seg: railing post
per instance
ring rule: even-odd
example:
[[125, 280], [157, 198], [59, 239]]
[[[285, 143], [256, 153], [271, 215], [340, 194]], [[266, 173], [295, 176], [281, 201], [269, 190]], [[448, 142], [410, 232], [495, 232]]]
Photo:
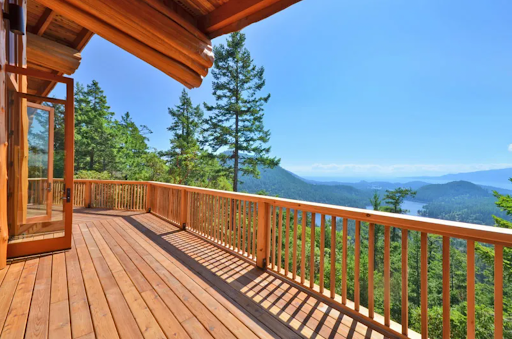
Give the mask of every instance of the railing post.
[[182, 189], [181, 192], [181, 203], [180, 222], [181, 226], [184, 231], [188, 222], [187, 218], [188, 210], [188, 193], [186, 189]]
[[87, 181], [85, 184], [85, 191], [84, 204], [86, 208], [91, 208], [91, 197], [92, 193], [91, 191], [92, 189], [92, 185], [90, 181]]
[[257, 267], [264, 269], [266, 268], [269, 255], [268, 251], [269, 249], [268, 245], [269, 229], [269, 222], [270, 206], [268, 202], [259, 201], [258, 204], [258, 221], [257, 240], [257, 244], [256, 261]]
[[148, 214], [151, 210], [151, 201], [152, 191], [152, 187], [151, 183], [148, 183], [147, 186], [146, 204], [146, 211]]

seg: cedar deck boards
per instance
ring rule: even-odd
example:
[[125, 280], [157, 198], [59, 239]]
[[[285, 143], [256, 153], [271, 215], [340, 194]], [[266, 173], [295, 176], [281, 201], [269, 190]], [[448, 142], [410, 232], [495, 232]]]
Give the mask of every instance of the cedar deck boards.
[[178, 338], [325, 338], [383, 338], [379, 334], [324, 304], [315, 298], [294, 288], [284, 281], [260, 270], [241, 259], [220, 249], [190, 233], [181, 230], [150, 214], [110, 210], [80, 209], [75, 211], [73, 234], [73, 248], [68, 251], [34, 258], [12, 261], [6, 269], [0, 271], [0, 324], [1, 338]]

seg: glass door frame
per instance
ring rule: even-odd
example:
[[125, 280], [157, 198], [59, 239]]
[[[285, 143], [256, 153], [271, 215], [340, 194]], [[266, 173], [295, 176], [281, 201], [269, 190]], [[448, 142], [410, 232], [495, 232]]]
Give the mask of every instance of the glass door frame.
[[64, 236], [62, 237], [12, 243], [7, 245], [7, 257], [10, 258], [38, 254], [48, 252], [70, 249], [72, 244], [72, 223], [73, 215], [74, 175], [74, 79], [46, 72], [30, 69], [6, 65], [5, 68], [6, 73], [11, 73], [65, 84], [66, 88], [66, 100], [37, 96], [22, 92], [20, 88], [17, 89], [17, 96], [22, 98], [63, 104], [65, 108], [64, 117], [65, 125], [64, 130], [65, 138], [64, 145], [65, 143], [64, 181], [65, 189], [63, 198], [64, 202], [63, 206], [64, 218]]
[[47, 186], [44, 190], [46, 195], [46, 214], [32, 217], [27, 216], [26, 223], [31, 223], [47, 221], [51, 221], [52, 217], [53, 197], [53, 171], [54, 149], [54, 108], [52, 107], [42, 105], [31, 102], [27, 102], [27, 107], [47, 111], [49, 120], [48, 131], [48, 151]]

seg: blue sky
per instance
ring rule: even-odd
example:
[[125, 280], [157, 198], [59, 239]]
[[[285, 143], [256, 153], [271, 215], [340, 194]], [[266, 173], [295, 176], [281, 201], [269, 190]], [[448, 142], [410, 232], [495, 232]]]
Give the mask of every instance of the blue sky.
[[[348, 177], [397, 177], [440, 174], [496, 168], [512, 167], [512, 28], [512, 2], [508, 0], [475, 1], [447, 0], [305, 0], [272, 17], [244, 29], [247, 36], [247, 45], [257, 65], [264, 65], [267, 84], [264, 93], [270, 92], [272, 96], [266, 108], [265, 124], [271, 131], [272, 154], [281, 158], [283, 167], [305, 176]], [[154, 132], [150, 137], [150, 145], [160, 150], [168, 147], [169, 134], [165, 128], [171, 123], [166, 109], [177, 104], [182, 86], [162, 73], [99, 37], [95, 36], [83, 52], [83, 62], [73, 78], [82, 83], [88, 83], [95, 79], [105, 91], [111, 108], [118, 116], [129, 110], [137, 123], [146, 125]], [[201, 88], [189, 91], [194, 103], [212, 102], [210, 74], [205, 79]], [[213, 40], [214, 45], [224, 43], [224, 37]]]

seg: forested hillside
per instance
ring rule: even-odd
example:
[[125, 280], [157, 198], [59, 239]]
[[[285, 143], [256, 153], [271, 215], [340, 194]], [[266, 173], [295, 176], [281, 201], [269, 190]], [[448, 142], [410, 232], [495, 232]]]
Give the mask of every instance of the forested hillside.
[[457, 181], [444, 184], [437, 184], [422, 186], [417, 192], [415, 200], [427, 203], [419, 213], [422, 216], [441, 219], [465, 222], [478, 224], [491, 225], [495, 224], [493, 216], [498, 216], [505, 219], [507, 215], [496, 206], [496, 199], [492, 193], [487, 189], [466, 181]]
[[279, 166], [272, 169], [267, 169], [259, 168], [260, 172], [260, 179], [249, 176], [242, 176], [241, 190], [251, 193], [257, 193], [263, 191], [269, 195], [293, 199], [315, 202], [362, 208], [368, 205], [370, 194], [349, 186], [341, 185], [317, 185], [308, 183], [299, 178], [295, 175]]
[[415, 200], [422, 202], [430, 202], [442, 198], [452, 198], [461, 196], [465, 196], [469, 198], [477, 198], [490, 197], [493, 195], [485, 189], [468, 181], [456, 181], [445, 184], [436, 184], [426, 185], [419, 188], [416, 195]]

